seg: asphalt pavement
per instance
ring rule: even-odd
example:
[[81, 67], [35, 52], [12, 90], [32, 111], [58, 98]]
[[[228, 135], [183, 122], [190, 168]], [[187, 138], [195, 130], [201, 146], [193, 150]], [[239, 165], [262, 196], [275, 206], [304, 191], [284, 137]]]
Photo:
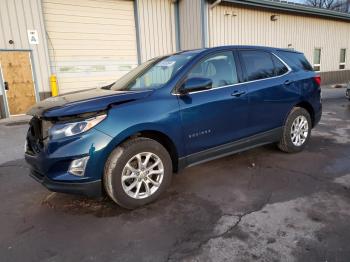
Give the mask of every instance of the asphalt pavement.
[[312, 132], [312, 138], [305, 151], [297, 154], [282, 153], [273, 145], [258, 148], [189, 168], [174, 176], [172, 185], [159, 201], [134, 211], [123, 210], [108, 199], [92, 199], [49, 192], [28, 176], [29, 170], [23, 158], [23, 146], [27, 125], [23, 122], [0, 122], [0, 261], [190, 261], [350, 261], [350, 102], [344, 98], [345, 89], [325, 89], [323, 96], [324, 113], [321, 122]]

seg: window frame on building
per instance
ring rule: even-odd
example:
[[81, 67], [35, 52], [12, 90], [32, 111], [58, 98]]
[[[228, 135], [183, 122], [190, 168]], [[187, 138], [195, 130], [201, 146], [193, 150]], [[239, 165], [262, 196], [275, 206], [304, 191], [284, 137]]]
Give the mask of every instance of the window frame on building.
[[[321, 64], [322, 48], [320, 47], [315, 47], [313, 53], [313, 67], [314, 71], [318, 72], [321, 71]], [[315, 52], [316, 50], [320, 50], [319, 51], [318, 63], [315, 63]]]
[[[343, 70], [346, 69], [346, 53], [347, 49], [345, 48], [341, 48], [340, 51], [339, 66], [339, 70]], [[344, 60], [342, 60], [342, 52], [344, 49]]]

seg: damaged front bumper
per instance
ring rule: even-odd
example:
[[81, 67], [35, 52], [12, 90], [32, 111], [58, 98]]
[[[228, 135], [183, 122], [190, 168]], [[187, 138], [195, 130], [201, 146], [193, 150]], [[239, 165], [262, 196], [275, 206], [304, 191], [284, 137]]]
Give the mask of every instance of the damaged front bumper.
[[[41, 130], [43, 125], [41, 119], [31, 121], [26, 141], [26, 146], [25, 159], [30, 166], [31, 171], [30, 176], [52, 191], [65, 193], [78, 194], [88, 196], [102, 196], [103, 188], [101, 181], [103, 176], [104, 164], [108, 156], [109, 148], [112, 138], [109, 136], [93, 128], [83, 133], [69, 137], [62, 138], [54, 140], [46, 139], [42, 140]], [[71, 164], [75, 161], [83, 158], [88, 159], [84, 166], [84, 172], [78, 175], [70, 171]], [[39, 135], [35, 134], [39, 131]]]
[[40, 183], [49, 190], [55, 192], [82, 195], [90, 197], [99, 197], [103, 195], [102, 184], [101, 180], [92, 181], [88, 182], [63, 182], [55, 181], [40, 173], [32, 169], [30, 172], [30, 176]]

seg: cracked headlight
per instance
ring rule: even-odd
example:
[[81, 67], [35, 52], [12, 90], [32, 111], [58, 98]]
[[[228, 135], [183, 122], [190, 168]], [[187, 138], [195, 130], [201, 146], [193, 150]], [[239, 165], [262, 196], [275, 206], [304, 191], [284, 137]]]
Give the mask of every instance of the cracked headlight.
[[107, 115], [103, 114], [98, 116], [81, 121], [68, 123], [58, 124], [53, 125], [49, 130], [49, 133], [50, 139], [57, 139], [65, 137], [67, 137], [79, 134], [85, 132], [89, 130], [98, 124], [105, 119]]

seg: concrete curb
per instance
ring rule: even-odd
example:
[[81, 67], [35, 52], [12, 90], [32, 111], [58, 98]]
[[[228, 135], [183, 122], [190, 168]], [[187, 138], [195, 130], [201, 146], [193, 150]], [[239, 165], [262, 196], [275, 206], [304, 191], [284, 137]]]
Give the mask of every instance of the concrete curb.
[[13, 116], [9, 118], [0, 119], [0, 125], [10, 126], [19, 125], [23, 125], [28, 124], [31, 118], [31, 116], [26, 115], [23, 115], [19, 116]]

